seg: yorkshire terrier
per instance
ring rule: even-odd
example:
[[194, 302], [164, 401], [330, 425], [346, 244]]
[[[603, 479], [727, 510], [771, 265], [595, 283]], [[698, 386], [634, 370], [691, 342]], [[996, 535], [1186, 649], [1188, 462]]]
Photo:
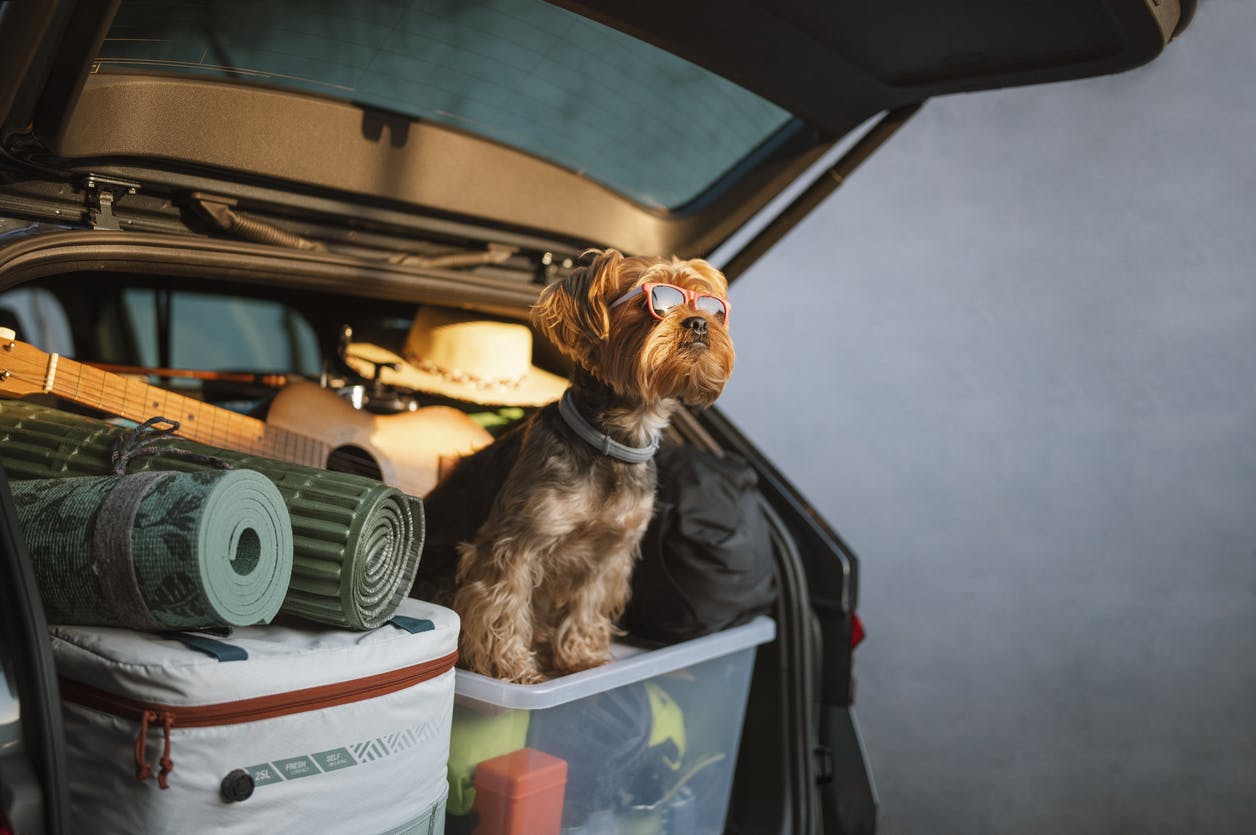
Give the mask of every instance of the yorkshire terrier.
[[631, 571], [653, 511], [657, 474], [652, 458], [662, 431], [680, 405], [707, 406], [720, 395], [734, 365], [726, 277], [704, 260], [627, 256], [610, 249], [593, 253], [593, 262], [544, 289], [532, 310], [533, 326], [574, 363], [571, 385], [560, 400], [538, 410], [487, 447], [460, 461], [424, 500], [431, 527], [414, 595], [451, 604], [462, 618], [461, 665], [475, 672], [514, 682], [533, 683], [607, 663], [616, 621], [627, 603]]

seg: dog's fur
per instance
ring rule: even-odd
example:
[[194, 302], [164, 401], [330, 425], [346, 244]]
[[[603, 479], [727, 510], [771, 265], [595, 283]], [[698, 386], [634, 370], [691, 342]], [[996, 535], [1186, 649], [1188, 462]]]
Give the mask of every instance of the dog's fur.
[[[614, 623], [628, 601], [630, 573], [653, 510], [656, 475], [655, 462], [626, 463], [602, 454], [576, 435], [560, 416], [557, 404], [550, 404], [456, 467], [425, 499], [429, 533], [415, 595], [451, 604], [461, 616], [460, 663], [471, 670], [515, 682], [530, 683], [607, 663]], [[660, 281], [726, 298], [725, 276], [704, 261], [623, 256], [613, 249], [595, 253], [592, 263], [545, 289], [532, 311], [533, 325], [573, 362], [572, 388], [579, 410], [591, 424], [626, 446], [645, 446], [662, 431], [679, 404], [710, 405], [721, 392], [734, 364], [734, 349], [726, 327], [712, 316], [681, 305], [660, 321], [651, 316], [641, 295], [611, 310], [610, 303], [645, 281]]]

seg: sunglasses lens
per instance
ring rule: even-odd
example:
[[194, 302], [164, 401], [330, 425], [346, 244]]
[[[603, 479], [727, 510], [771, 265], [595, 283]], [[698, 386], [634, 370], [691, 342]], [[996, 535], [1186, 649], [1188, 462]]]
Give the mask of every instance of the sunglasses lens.
[[723, 322], [725, 321], [727, 310], [725, 303], [717, 297], [704, 295], [696, 298], [694, 307], [699, 311], [707, 313], [716, 317], [718, 321]]
[[683, 304], [685, 300], [684, 293], [677, 288], [667, 285], [657, 285], [651, 289], [650, 304], [655, 313], [663, 315], [673, 308]]

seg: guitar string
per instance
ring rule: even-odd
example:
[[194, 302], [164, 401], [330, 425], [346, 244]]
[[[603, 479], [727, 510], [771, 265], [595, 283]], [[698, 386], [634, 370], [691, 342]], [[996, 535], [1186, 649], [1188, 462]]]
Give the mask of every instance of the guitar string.
[[[100, 410], [134, 419], [144, 420], [157, 415], [179, 421], [181, 425], [180, 434], [193, 440], [197, 437], [206, 437], [201, 431], [196, 416], [203, 413], [199, 402], [167, 390], [141, 383], [133, 401], [144, 405], [133, 405], [128, 402], [132, 381], [75, 363], [73, 367], [60, 372], [59, 377], [72, 372], [76, 378], [76, 392], [84, 402], [90, 405], [93, 399]], [[259, 452], [259, 443], [247, 424], [240, 421], [228, 422], [222, 437], [226, 443], [211, 435], [206, 438], [212, 445], [229, 446], [251, 452]], [[122, 394], [116, 393], [119, 382], [122, 387]], [[54, 377], [54, 393], [58, 388]], [[84, 380], [88, 387], [84, 391]], [[118, 382], [110, 385], [112, 379]]]

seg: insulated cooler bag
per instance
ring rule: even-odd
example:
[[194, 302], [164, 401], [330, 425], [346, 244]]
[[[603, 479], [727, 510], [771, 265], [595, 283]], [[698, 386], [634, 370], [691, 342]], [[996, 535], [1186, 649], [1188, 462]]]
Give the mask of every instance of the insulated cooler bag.
[[195, 633], [146, 634], [117, 628], [52, 627], [52, 644], [62, 686], [74, 833], [243, 833], [329, 832], [437, 834], [443, 832], [458, 623], [453, 610], [407, 599], [390, 621], [373, 631], [361, 632], [300, 624], [240, 628], [222, 639]]

